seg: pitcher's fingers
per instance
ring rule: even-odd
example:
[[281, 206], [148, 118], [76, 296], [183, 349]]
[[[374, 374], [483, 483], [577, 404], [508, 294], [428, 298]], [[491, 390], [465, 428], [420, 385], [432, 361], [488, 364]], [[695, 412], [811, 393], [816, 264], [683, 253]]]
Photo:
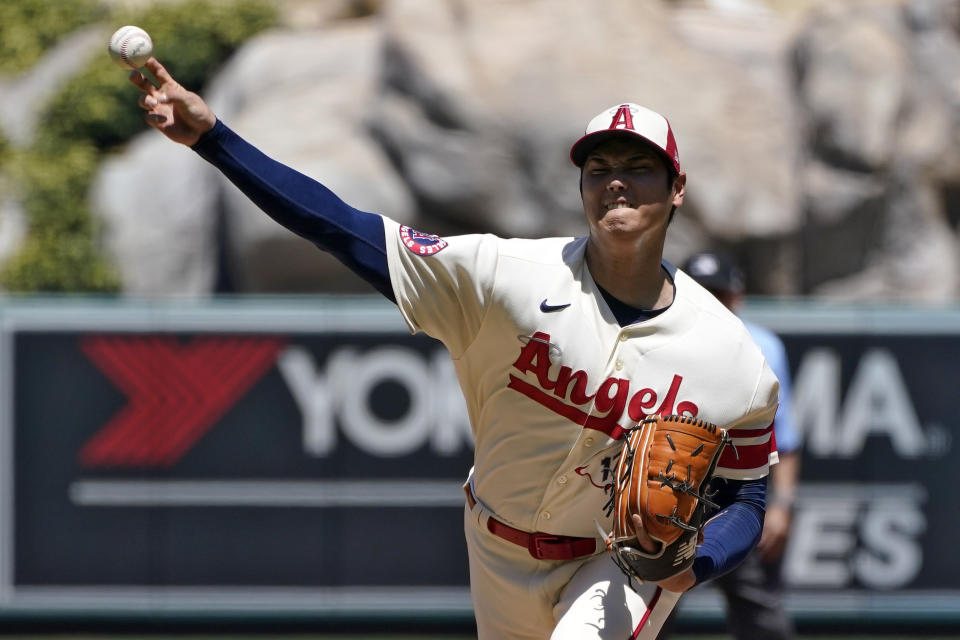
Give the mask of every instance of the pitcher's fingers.
[[155, 108], [159, 103], [158, 99], [153, 96], [144, 94], [140, 96], [138, 100], [138, 104], [143, 110], [149, 111]]
[[145, 66], [161, 84], [161, 86], [170, 83], [175, 83], [176, 82], [162, 64], [154, 57], [150, 57], [145, 64]]
[[166, 123], [168, 119], [166, 115], [162, 113], [155, 112], [151, 112], [145, 115], [145, 119], [148, 124], [157, 128], [162, 125]]
[[133, 84], [143, 93], [149, 95], [154, 95], [159, 92], [158, 88], [143, 74], [138, 71], [132, 71], [129, 75], [129, 81]]

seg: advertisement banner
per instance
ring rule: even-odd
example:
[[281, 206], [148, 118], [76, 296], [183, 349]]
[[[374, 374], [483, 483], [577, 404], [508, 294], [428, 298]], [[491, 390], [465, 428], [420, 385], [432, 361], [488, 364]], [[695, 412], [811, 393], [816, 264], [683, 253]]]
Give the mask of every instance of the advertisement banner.
[[[801, 480], [788, 547], [783, 559], [783, 576], [788, 592], [787, 604], [796, 616], [817, 619], [839, 618], [855, 622], [912, 621], [960, 622], [960, 558], [951, 552], [950, 537], [960, 522], [951, 489], [960, 479], [960, 471], [951, 456], [960, 426], [960, 411], [952, 397], [957, 363], [960, 359], [960, 315], [954, 312], [802, 307], [782, 307], [754, 310], [749, 318], [777, 332], [784, 342], [791, 367], [794, 417], [802, 441]], [[720, 607], [718, 594], [706, 592], [685, 597], [684, 612], [693, 616], [697, 607]]]
[[398, 315], [335, 316], [302, 308], [293, 320], [235, 311], [229, 313], [118, 314], [7, 313], [4, 345], [6, 394], [5, 441], [10, 443], [3, 600], [6, 607], [202, 610], [365, 611], [425, 610], [470, 615], [466, 551], [462, 529], [463, 481], [472, 463], [472, 437], [453, 366], [441, 344], [423, 335], [410, 336]]
[[[196, 305], [17, 304], [0, 309], [1, 454], [0, 611], [272, 615], [446, 616], [469, 621], [471, 612], [462, 518], [462, 483], [472, 463], [472, 437], [452, 363], [441, 344], [422, 335], [410, 335], [393, 306], [377, 300], [331, 298], [308, 302], [254, 302]], [[751, 318], [778, 332], [785, 342], [793, 375], [793, 404], [802, 439], [802, 481], [784, 567], [792, 613], [812, 619], [960, 620], [959, 560], [947, 550], [959, 516], [948, 493], [960, 477], [950, 458], [960, 419], [950, 388], [960, 352], [960, 312], [910, 313], [782, 307], [747, 309]], [[720, 620], [724, 612], [718, 595], [707, 585], [684, 596], [680, 612], [688, 619]]]

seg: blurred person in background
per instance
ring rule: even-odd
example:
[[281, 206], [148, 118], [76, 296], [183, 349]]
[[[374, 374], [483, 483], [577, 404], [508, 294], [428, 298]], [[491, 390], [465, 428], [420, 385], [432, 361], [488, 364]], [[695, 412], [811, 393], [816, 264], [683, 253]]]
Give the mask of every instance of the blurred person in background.
[[[789, 534], [800, 468], [798, 435], [793, 420], [791, 401], [791, 381], [788, 361], [783, 343], [777, 335], [768, 329], [748, 321], [743, 322], [780, 382], [780, 404], [776, 414], [774, 429], [780, 462], [771, 469], [771, 484], [761, 539], [753, 551], [738, 568], [712, 581], [726, 596], [728, 628], [737, 640], [788, 640], [794, 637], [793, 624], [784, 607], [784, 591], [781, 576], [781, 564]], [[745, 278], [742, 270], [727, 253], [707, 251], [694, 254], [687, 259], [682, 269], [716, 297], [729, 309], [736, 313], [742, 305], [745, 291]], [[665, 639], [668, 634], [666, 628], [658, 638]]]

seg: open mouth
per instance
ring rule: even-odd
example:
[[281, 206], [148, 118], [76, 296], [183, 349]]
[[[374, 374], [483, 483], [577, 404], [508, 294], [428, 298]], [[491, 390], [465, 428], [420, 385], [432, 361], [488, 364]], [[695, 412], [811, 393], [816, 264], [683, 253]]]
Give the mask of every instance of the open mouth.
[[634, 204], [624, 201], [616, 201], [605, 205], [605, 210], [613, 210], [623, 208], [635, 208]]

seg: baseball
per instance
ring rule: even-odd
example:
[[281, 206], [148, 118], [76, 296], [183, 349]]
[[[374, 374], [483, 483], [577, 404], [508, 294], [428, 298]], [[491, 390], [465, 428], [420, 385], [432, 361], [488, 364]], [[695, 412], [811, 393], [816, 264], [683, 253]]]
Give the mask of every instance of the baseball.
[[143, 66], [152, 54], [153, 50], [153, 43], [148, 33], [139, 27], [129, 25], [122, 27], [115, 32], [110, 39], [108, 47], [109, 52], [114, 62], [125, 69], [137, 69]]

